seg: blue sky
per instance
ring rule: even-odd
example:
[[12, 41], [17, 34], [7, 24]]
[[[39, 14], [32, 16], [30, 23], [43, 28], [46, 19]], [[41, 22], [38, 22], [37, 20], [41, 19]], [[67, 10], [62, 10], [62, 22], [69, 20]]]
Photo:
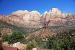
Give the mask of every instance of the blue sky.
[[43, 13], [45, 11], [47, 11], [51, 9], [52, 8], [57, 8], [61, 10], [62, 12], [67, 13], [75, 13], [75, 0], [0, 0], [0, 14], [4, 15], [8, 15], [15, 11], [20, 10], [26, 10], [30, 11], [35, 10], [40, 11], [38, 12]]

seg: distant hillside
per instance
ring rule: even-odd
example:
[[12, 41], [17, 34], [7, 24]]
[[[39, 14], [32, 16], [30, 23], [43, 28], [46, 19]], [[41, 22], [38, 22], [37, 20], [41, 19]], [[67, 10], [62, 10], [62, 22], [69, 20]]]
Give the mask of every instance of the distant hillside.
[[60, 10], [56, 8], [52, 8], [52, 10], [48, 11], [44, 12], [46, 13], [41, 14], [37, 11], [32, 11], [30, 12], [26, 10], [22, 11], [24, 10], [20, 10], [12, 13], [8, 16], [4, 16], [0, 15], [0, 28], [9, 28], [13, 30], [14, 31], [19, 31], [25, 33], [32, 33], [42, 29], [43, 28], [47, 27], [47, 29], [48, 27], [50, 31], [56, 33], [62, 32], [66, 32], [70, 30], [75, 30], [75, 14], [70, 14], [61, 12]]
[[13, 30], [11, 31], [16, 31], [24, 33], [28, 33], [33, 32], [39, 29], [33, 28], [28, 28], [18, 27], [14, 25], [8, 24], [9, 23], [0, 22], [0, 28], [9, 28]]

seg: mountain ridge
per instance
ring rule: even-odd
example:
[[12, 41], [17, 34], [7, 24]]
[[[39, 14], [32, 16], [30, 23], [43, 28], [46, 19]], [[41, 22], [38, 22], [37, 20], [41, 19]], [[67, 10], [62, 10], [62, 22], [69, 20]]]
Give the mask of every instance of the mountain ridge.
[[25, 11], [21, 10], [14, 12], [8, 16], [4, 17], [6, 16], [1, 16], [0, 14], [0, 21], [13, 25], [17, 26], [18, 27], [23, 27], [36, 28], [42, 28], [45, 22], [47, 24], [48, 22], [48, 26], [55, 26], [66, 25], [66, 23], [73, 22], [71, 23], [75, 23], [74, 20], [75, 22], [75, 16], [74, 18], [75, 15], [74, 14], [70, 14], [66, 13], [66, 14], [61, 12], [58, 8], [52, 8], [52, 10], [46, 12], [42, 15], [37, 11], [32, 11], [30, 12], [26, 10]]

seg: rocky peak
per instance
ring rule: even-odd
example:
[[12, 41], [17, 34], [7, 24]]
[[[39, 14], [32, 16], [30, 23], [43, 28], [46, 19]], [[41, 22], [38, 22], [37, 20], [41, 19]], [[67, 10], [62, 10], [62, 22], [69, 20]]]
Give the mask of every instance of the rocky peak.
[[7, 17], [6, 17], [2, 16], [4, 17], [0, 16], [0, 21], [1, 21], [14, 25], [19, 26], [23, 27], [21, 26], [26, 27], [24, 26], [31, 27], [29, 26], [34, 27], [38, 26], [37, 27], [40, 25], [43, 25], [41, 24], [42, 20], [44, 22], [42, 23], [50, 21], [50, 24], [53, 25], [58, 24], [59, 22], [59, 24], [63, 22], [63, 24], [66, 20], [66, 18], [69, 19], [70, 18], [71, 21], [71, 18], [74, 16], [75, 16], [75, 15], [70, 15], [69, 16], [73, 16], [71, 17], [68, 17], [68, 16], [68, 14], [62, 12], [57, 8], [53, 8], [49, 11], [45, 11], [42, 15], [41, 17], [41, 14], [37, 11], [33, 11], [23, 10], [19, 10], [12, 13], [10, 13], [12, 14]]
[[53, 9], [49, 11], [52, 13], [56, 13], [54, 14], [58, 13], [56, 14], [61, 14], [61, 11], [57, 8], [51, 8]]

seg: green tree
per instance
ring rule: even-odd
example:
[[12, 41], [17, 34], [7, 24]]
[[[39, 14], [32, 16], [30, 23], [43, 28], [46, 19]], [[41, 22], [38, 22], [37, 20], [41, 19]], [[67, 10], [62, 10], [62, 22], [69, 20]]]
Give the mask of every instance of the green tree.
[[34, 39], [30, 41], [27, 43], [27, 50], [31, 50], [33, 48], [37, 47], [37, 43]]
[[4, 42], [5, 41], [8, 41], [8, 43], [14, 43], [19, 42], [23, 42], [25, 39], [23, 34], [19, 32], [13, 32], [12, 35], [7, 35], [3, 37]]
[[60, 33], [58, 34], [54, 37], [49, 37], [47, 43], [47, 47], [51, 49], [54, 48], [52, 49], [59, 50], [75, 50], [75, 37], [71, 36], [71, 33]]

